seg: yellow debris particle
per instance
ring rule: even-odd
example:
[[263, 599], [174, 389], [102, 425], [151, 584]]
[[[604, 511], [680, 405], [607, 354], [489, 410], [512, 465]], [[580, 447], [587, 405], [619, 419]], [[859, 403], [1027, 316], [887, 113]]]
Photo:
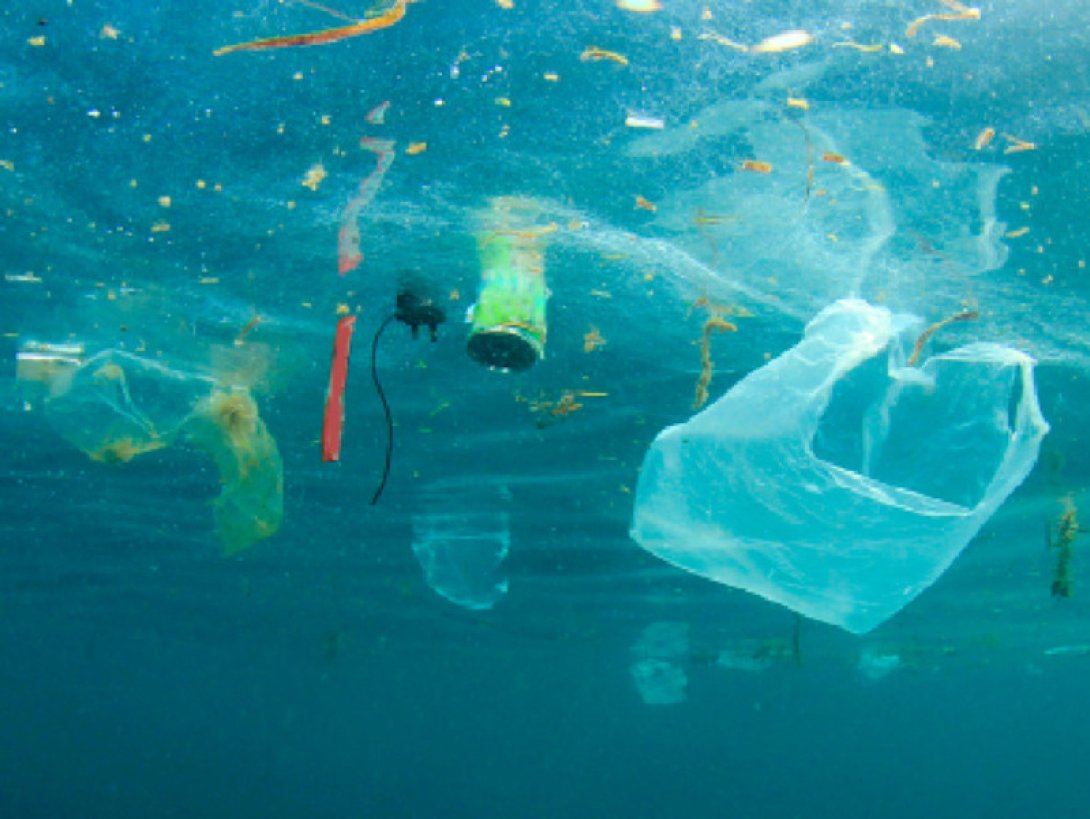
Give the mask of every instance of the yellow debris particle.
[[606, 345], [606, 340], [602, 337], [598, 328], [591, 326], [590, 330], [583, 336], [583, 349], [585, 353], [590, 353]]
[[713, 31], [707, 30], [698, 35], [698, 40], [710, 40], [722, 46], [741, 52], [748, 52], [749, 48], [747, 45], [737, 42], [723, 35]]
[[1022, 227], [1015, 230], [1008, 231], [1004, 236], [1011, 239], [1020, 237], [1026, 235], [1029, 231], [1029, 227]]
[[304, 79], [304, 74], [300, 71], [298, 71], [293, 74], [292, 79], [295, 81], [300, 81]]
[[611, 61], [623, 66], [628, 65], [629, 61], [625, 56], [619, 53], [594, 46], [589, 46], [580, 54], [580, 60], [585, 62], [606, 60]]
[[905, 53], [903, 48], [896, 43], [890, 43], [889, 48], [890, 53], [896, 55], [902, 55]]
[[311, 166], [306, 172], [300, 184], [316, 192], [322, 182], [326, 178], [327, 173], [320, 161]]
[[1037, 149], [1037, 144], [1020, 139], [1011, 135], [1003, 133], [1002, 137], [1010, 143], [1004, 150], [1004, 154], [1008, 154], [1026, 151], [1032, 151]]
[[351, 312], [348, 303], [337, 303], [335, 310], [336, 315], [340, 316], [347, 315]]
[[116, 40], [120, 36], [120, 31], [112, 25], [108, 23], [105, 23], [100, 30], [100, 38]]
[[30, 46], [35, 47], [43, 47], [46, 43], [46, 36], [36, 36], [28, 39], [27, 42]]
[[329, 114], [325, 114], [320, 117], [320, 125], [327, 126], [331, 124], [331, 118]]
[[939, 47], [948, 48], [952, 50], [961, 50], [962, 47], [960, 42], [953, 38], [946, 35], [937, 35], [933, 40], [932, 45]]
[[791, 108], [795, 108], [803, 110], [809, 110], [809, 104], [807, 100], [802, 98], [798, 98], [788, 97], [786, 101], [787, 107]]
[[976, 137], [973, 144], [973, 148], [978, 151], [982, 150], [990, 144], [995, 135], [995, 130], [991, 127], [986, 127]]
[[742, 162], [741, 170], [765, 174], [771, 173], [773, 169], [772, 163], [764, 161], [747, 159]]
[[670, 39], [673, 41], [681, 41], [683, 36], [681, 28], [676, 26], [671, 26], [670, 33]]
[[194, 183], [197, 188], [202, 190], [206, 188], [206, 183], [204, 179], [199, 179]]
[[168, 222], [161, 221], [154, 223], [151, 227], [151, 233], [159, 233], [168, 232], [171, 230], [171, 226]]
[[10, 160], [0, 160], [0, 168], [13, 172], [15, 169], [14, 163]]
[[149, 133], [143, 135], [142, 139], [144, 143], [150, 143], [153, 139], [152, 135]]
[[657, 211], [656, 205], [642, 196], [637, 195], [635, 198], [635, 207], [641, 209], [646, 210], [653, 213]]
[[970, 8], [952, 0], [939, 0], [940, 3], [953, 11], [953, 14], [940, 13], [923, 15], [910, 23], [906, 29], [905, 33], [907, 37], [913, 38], [921, 27], [929, 21], [947, 21], [978, 20], [982, 17], [979, 8]]
[[495, 97], [495, 104], [502, 107], [511, 107], [511, 100], [506, 97]]
[[427, 142], [410, 142], [405, 151], [409, 155], [416, 155], [425, 152], [428, 146]]
[[543, 77], [546, 81], [553, 82], [558, 82], [560, 78], [556, 72], [544, 72]]
[[511, 10], [514, 8], [514, 4], [513, 0], [496, 0], [497, 5], [504, 10]]
[[221, 280], [217, 277], [202, 277], [197, 281], [201, 285], [217, 285]]
[[864, 53], [874, 53], [882, 51], [884, 47], [882, 44], [863, 44], [852, 41], [842, 41], [832, 44], [832, 48], [849, 48]]
[[789, 30], [766, 38], [754, 46], [750, 50], [755, 53], [778, 53], [807, 46], [813, 42], [813, 36], [805, 30]]
[[172, 200], [170, 196], [164, 195], [159, 197], [157, 201], [159, 205], [164, 208], [170, 208], [172, 204]]

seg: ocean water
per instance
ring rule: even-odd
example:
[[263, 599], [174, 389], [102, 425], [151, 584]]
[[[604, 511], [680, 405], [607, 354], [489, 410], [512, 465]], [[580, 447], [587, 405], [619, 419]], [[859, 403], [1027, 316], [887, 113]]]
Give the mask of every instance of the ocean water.
[[[1080, 755], [1090, 737], [1090, 560], [1085, 553], [1090, 457], [1086, 454], [1090, 165], [1090, 11], [1084, 2], [698, 2], [671, 0], [642, 13], [607, 0], [422, 0], [405, 5], [45, 0], [0, 9], [0, 395], [0, 817], [569, 817], [1082, 816], [1090, 794]], [[1037, 398], [1050, 427], [1033, 470], [946, 571], [888, 621], [859, 636], [663, 562], [630, 538], [643, 458], [660, 430], [691, 418], [702, 379], [711, 405], [744, 377], [793, 347], [815, 314], [848, 296], [919, 317], [921, 327], [973, 310], [929, 339], [927, 355], [979, 341], [1003, 344], [1034, 357]], [[481, 264], [498, 240], [515, 244], [522, 283], [546, 309], [547, 336], [529, 307], [504, 307], [544, 354], [524, 371], [489, 370], [466, 351], [485, 314]], [[323, 423], [336, 325], [355, 315], [339, 460], [323, 460]], [[363, 19], [371, 29], [321, 44], [214, 53], [227, 45], [345, 26]], [[397, 321], [397, 295], [409, 291], [443, 314], [434, 341]], [[380, 498], [388, 428], [376, 376], [390, 408], [393, 449]], [[823, 507], [850, 543], [850, 521]]]

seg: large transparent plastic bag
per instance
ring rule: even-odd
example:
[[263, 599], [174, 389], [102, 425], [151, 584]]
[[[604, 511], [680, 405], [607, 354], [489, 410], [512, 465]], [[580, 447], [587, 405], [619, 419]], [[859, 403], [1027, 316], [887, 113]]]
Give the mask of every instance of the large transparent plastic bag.
[[935, 581], [1033, 467], [1046, 426], [1034, 389], [1032, 358], [998, 344], [973, 344], [930, 358], [919, 368], [904, 366], [902, 341], [915, 336], [919, 321], [857, 300], [841, 300], [826, 308], [808, 325], [802, 342], [741, 381], [716, 403], [683, 424], [666, 428], [654, 441], [644, 461], [637, 490], [632, 536], [643, 548], [688, 571], [759, 595], [812, 618], [861, 634], [884, 622]]

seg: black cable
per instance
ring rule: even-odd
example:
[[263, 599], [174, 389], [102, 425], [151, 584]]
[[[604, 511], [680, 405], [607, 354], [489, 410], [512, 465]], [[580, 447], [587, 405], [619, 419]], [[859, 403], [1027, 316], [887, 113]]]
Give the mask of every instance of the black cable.
[[377, 503], [384, 489], [390, 472], [393, 446], [393, 423], [392, 414], [378, 376], [377, 367], [377, 349], [380, 337], [388, 325], [397, 317], [396, 313], [388, 316], [377, 329], [372, 341], [371, 358], [371, 371], [372, 379], [384, 410], [387, 428], [387, 442], [384, 469], [381, 480], [371, 500], [372, 506]]

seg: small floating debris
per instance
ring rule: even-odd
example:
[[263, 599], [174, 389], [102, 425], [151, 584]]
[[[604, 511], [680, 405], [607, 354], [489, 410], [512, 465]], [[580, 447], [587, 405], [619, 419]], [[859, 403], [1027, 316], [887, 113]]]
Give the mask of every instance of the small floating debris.
[[1003, 153], [1008, 154], [1026, 151], [1032, 151], [1038, 149], [1035, 143], [1023, 140], [1005, 133], [1001, 136], [1010, 143]]
[[317, 191], [321, 183], [326, 178], [327, 173], [323, 165], [319, 162], [311, 166], [306, 172], [301, 182], [301, 185], [308, 188], [313, 191]]
[[984, 128], [977, 136], [974, 140], [973, 148], [978, 151], [982, 150], [990, 144], [994, 138], [995, 134], [995, 129], [989, 126]]
[[1090, 644], [1076, 644], [1062, 645], [1049, 648], [1043, 651], [1043, 656], [1086, 656], [1090, 655]]
[[616, 6], [623, 10], [638, 13], [652, 13], [662, 10], [662, 5], [660, 0], [616, 0]]
[[626, 67], [629, 63], [628, 58], [619, 53], [594, 46], [589, 46], [580, 54], [580, 60], [584, 62], [608, 60]]
[[953, 50], [961, 50], [962, 46], [960, 42], [950, 36], [944, 35], [938, 35], [933, 39], [932, 46], [947, 48]]
[[768, 37], [750, 48], [753, 53], [779, 53], [804, 47], [812, 43], [814, 39], [810, 33], [804, 30], [790, 30]]
[[626, 116], [625, 123], [625, 127], [658, 130], [662, 130], [665, 126], [664, 120], [660, 118], [656, 117], [639, 114], [630, 113]]

